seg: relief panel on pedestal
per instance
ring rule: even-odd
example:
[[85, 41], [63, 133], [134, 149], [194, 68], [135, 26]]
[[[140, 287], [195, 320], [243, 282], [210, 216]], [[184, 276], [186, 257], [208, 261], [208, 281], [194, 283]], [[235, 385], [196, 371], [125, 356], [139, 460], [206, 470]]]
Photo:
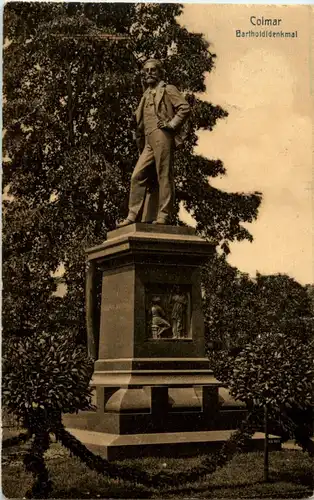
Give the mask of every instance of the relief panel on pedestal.
[[191, 286], [187, 285], [153, 284], [147, 286], [145, 291], [146, 303], [146, 317], [147, 339], [173, 339], [178, 340], [191, 338], [191, 312], [192, 308], [191, 299]]

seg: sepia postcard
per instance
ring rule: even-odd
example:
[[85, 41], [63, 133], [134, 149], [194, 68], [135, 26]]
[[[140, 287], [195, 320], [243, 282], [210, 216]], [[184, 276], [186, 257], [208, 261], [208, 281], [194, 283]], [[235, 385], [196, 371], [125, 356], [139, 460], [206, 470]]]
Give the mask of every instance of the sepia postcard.
[[2, 139], [2, 491], [4, 498], [115, 498], [192, 499], [311, 498], [314, 487], [314, 366], [313, 167], [314, 18], [312, 5], [227, 4], [199, 3], [9, 1], [3, 6]]

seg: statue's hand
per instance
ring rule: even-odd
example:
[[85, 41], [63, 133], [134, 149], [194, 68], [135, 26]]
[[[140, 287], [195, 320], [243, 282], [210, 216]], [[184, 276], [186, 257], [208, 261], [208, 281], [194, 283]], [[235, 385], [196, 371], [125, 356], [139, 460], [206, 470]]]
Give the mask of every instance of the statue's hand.
[[173, 127], [170, 124], [170, 122], [162, 120], [159, 120], [157, 123], [158, 128], [164, 130], [173, 131]]

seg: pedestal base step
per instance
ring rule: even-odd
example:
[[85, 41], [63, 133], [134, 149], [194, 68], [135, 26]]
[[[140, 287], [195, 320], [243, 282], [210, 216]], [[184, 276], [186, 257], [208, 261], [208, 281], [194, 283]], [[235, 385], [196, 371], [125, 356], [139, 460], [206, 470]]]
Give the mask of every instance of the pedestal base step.
[[[68, 428], [67, 430], [88, 447], [92, 451], [99, 454], [108, 460], [122, 460], [128, 458], [136, 458], [145, 456], [170, 457], [174, 458], [184, 456], [190, 456], [209, 453], [220, 449], [224, 443], [235, 430], [221, 430], [194, 432], [186, 432], [143, 434], [122, 435]], [[256, 432], [253, 437], [250, 444], [245, 451], [254, 451], [263, 449], [264, 441], [264, 433]], [[280, 437], [271, 435], [269, 438], [269, 450], [281, 450], [281, 442]]]

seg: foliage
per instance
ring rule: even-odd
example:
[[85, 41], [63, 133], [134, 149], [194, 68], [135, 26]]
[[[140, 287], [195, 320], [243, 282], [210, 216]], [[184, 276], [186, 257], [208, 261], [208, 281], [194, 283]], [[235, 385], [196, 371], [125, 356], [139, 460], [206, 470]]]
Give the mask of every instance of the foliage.
[[258, 274], [256, 280], [256, 299], [255, 314], [257, 322], [256, 329], [258, 333], [281, 332], [285, 333], [290, 336], [306, 339], [311, 335], [311, 331], [305, 319], [309, 319], [312, 315], [310, 299], [306, 287], [303, 286], [294, 279], [285, 274], [265, 275]]
[[[234, 346], [222, 343], [221, 348], [210, 353], [210, 357], [215, 376], [226, 385], [234, 398], [245, 402], [248, 407], [264, 413], [265, 445], [265, 481], [268, 477], [268, 449], [267, 445], [269, 421], [276, 422], [281, 432], [288, 436], [294, 437], [299, 444], [312, 455], [314, 451], [310, 438], [313, 428], [305, 421], [300, 421], [300, 411], [303, 410], [303, 416], [308, 413], [314, 402], [314, 366], [313, 362], [314, 348], [313, 333], [308, 320], [311, 316], [311, 306], [306, 288], [287, 276], [283, 275], [263, 276], [258, 273], [254, 286], [254, 292], [251, 296], [251, 302], [247, 306], [254, 322], [254, 330], [250, 337]], [[309, 416], [312, 420], [312, 411]]]
[[268, 333], [260, 336], [247, 344], [235, 358], [227, 361], [230, 370], [227, 376], [221, 375], [228, 384], [231, 395], [241, 400], [258, 406], [269, 405], [279, 408], [283, 406], [290, 407], [296, 405], [303, 409], [313, 404], [313, 378], [314, 374], [313, 357], [313, 343], [301, 343], [299, 338], [288, 337], [283, 333]]
[[213, 346], [220, 346], [227, 350], [236, 349], [240, 346], [244, 345], [255, 335], [255, 322], [256, 320], [253, 309], [256, 301], [256, 283], [246, 274], [241, 272], [236, 268], [231, 266], [226, 260], [225, 255], [216, 256], [207, 266], [203, 266], [202, 273], [203, 299], [203, 309], [205, 317], [206, 331], [206, 344], [208, 352], [211, 352]]
[[24, 434], [20, 434], [15, 440], [11, 438], [3, 446], [14, 445], [32, 438], [31, 446], [24, 458], [25, 469], [33, 474], [35, 481], [32, 487], [25, 495], [30, 498], [46, 498], [52, 489], [52, 485], [45, 462], [45, 454], [50, 445], [50, 434], [53, 433], [58, 441], [84, 462], [90, 468], [102, 474], [148, 485], [170, 484], [194, 481], [200, 477], [213, 472], [219, 466], [227, 462], [240, 447], [240, 449], [254, 431], [249, 419], [243, 423], [243, 427], [227, 442], [217, 456], [206, 458], [200, 467], [171, 477], [162, 471], [154, 476], [150, 476], [133, 468], [119, 466], [112, 464], [90, 451], [64, 428], [61, 419], [61, 414], [90, 408], [91, 398], [89, 383], [93, 367], [90, 359], [85, 357], [85, 350], [81, 347], [76, 346], [75, 338], [60, 334], [54, 337], [44, 332], [39, 339], [35, 336], [10, 340], [5, 347], [3, 369], [3, 401], [8, 410], [18, 417], [22, 426], [28, 431]]
[[148, 485], [170, 484], [194, 481], [207, 474], [211, 473], [230, 459], [238, 449], [242, 447], [254, 431], [249, 419], [243, 423], [243, 427], [230, 438], [217, 455], [206, 458], [199, 468], [169, 476], [162, 471], [152, 477], [134, 468], [112, 464], [92, 452], [64, 428], [61, 419], [62, 413], [74, 412], [80, 409], [91, 409], [91, 392], [89, 385], [93, 367], [90, 359], [86, 358], [85, 349], [76, 345], [75, 337], [60, 333], [55, 336], [42, 332], [41, 337], [35, 336], [9, 339], [4, 349], [3, 378], [3, 402], [8, 411], [15, 415], [27, 432], [19, 434], [15, 439], [11, 437], [3, 443], [5, 448], [32, 439], [31, 445], [24, 458], [25, 469], [33, 474], [35, 481], [32, 487], [25, 495], [29, 498], [46, 498], [51, 491], [52, 487], [45, 461], [45, 455], [50, 445], [50, 434], [53, 433], [58, 441], [84, 462], [90, 468], [102, 474]]
[[3, 445], [7, 447], [33, 438], [30, 448], [24, 459], [25, 469], [33, 474], [35, 481], [31, 489], [25, 495], [30, 498], [45, 498], [51, 490], [52, 486], [45, 463], [44, 455], [50, 445], [50, 434], [58, 423], [61, 424], [61, 414], [91, 408], [91, 390], [89, 386], [93, 368], [93, 363], [86, 355], [85, 349], [77, 345], [75, 338], [66, 331], [55, 335], [45, 332], [35, 336], [8, 339], [3, 348], [2, 401], [7, 411], [15, 416], [26, 431], [15, 438], [9, 438]]
[[91, 359], [86, 357], [85, 347], [78, 346], [74, 337], [67, 334], [59, 333], [53, 336], [45, 332], [40, 336], [25, 337], [14, 339], [9, 339], [4, 348], [2, 388], [3, 405], [19, 419], [20, 425], [27, 430], [14, 438], [9, 438], [3, 443], [4, 449], [32, 439], [31, 445], [24, 459], [25, 469], [33, 474], [35, 481], [32, 487], [25, 495], [29, 498], [46, 498], [50, 493], [52, 486], [45, 463], [45, 454], [50, 445], [50, 434], [54, 434], [61, 443], [90, 467], [100, 473], [105, 473], [113, 477], [123, 477], [127, 480], [140, 481], [145, 482], [145, 474], [138, 474], [136, 469], [129, 470], [125, 467], [117, 467], [91, 452], [64, 428], [61, 418], [63, 413], [72, 413], [81, 410], [92, 409], [91, 402], [91, 390], [89, 385], [93, 369], [93, 363]]
[[[6, 98], [4, 114], [6, 160], [3, 169], [3, 184], [10, 198], [4, 202], [3, 248], [4, 264], [4, 335], [28, 335], [45, 330], [56, 331], [60, 323], [67, 323], [85, 339], [84, 306], [84, 248], [100, 243], [125, 213], [129, 180], [138, 155], [133, 137], [134, 127], [133, 113], [142, 93], [140, 74], [142, 62], [147, 56], [162, 58], [169, 81], [185, 92], [192, 109], [184, 149], [177, 153], [175, 163], [177, 209], [181, 201], [195, 216], [198, 230], [227, 248], [229, 241], [252, 238], [241, 223], [251, 222], [256, 218], [260, 201], [260, 194], [226, 193], [210, 187], [208, 179], [225, 174], [225, 168], [220, 160], [210, 160], [194, 154], [198, 130], [212, 130], [218, 120], [228, 115], [224, 110], [196, 96], [205, 89], [205, 73], [212, 70], [215, 58], [201, 34], [190, 33], [179, 24], [182, 5], [175, 4], [125, 4], [33, 3], [9, 2], [4, 9], [4, 34], [11, 42], [4, 52], [4, 90]], [[65, 271], [63, 278], [68, 293], [61, 301], [56, 296], [56, 281], [51, 274], [63, 263]]]
[[7, 341], [3, 348], [3, 362], [2, 393], [3, 403], [6, 408], [21, 420], [23, 425], [32, 419], [31, 414], [35, 415], [38, 408], [43, 409], [48, 415], [53, 412], [72, 413], [80, 409], [86, 409], [90, 407], [91, 399], [91, 392], [89, 384], [93, 368], [93, 363], [86, 355], [85, 349], [76, 345], [76, 340], [67, 330], [65, 334], [60, 333], [53, 335], [44, 331], [40, 336], [11, 339]]
[[310, 300], [311, 310], [312, 316], [312, 320], [314, 317], [314, 285], [312, 284], [307, 284], [305, 287], [307, 293]]
[[307, 288], [302, 285], [292, 278], [284, 274], [264, 275], [257, 273], [256, 279], [252, 279], [246, 274], [228, 264], [224, 255], [216, 256], [216, 258], [203, 268], [202, 282], [203, 286], [203, 305], [207, 330], [207, 347], [210, 352], [213, 343], [222, 347], [225, 352], [232, 351], [234, 355], [242, 347], [259, 335], [277, 332], [300, 340], [309, 338], [312, 333], [312, 316], [311, 303]]
[[[9, 342], [6, 348], [3, 388], [4, 402], [16, 413], [33, 436], [30, 452], [25, 459], [26, 468], [34, 474], [36, 482], [30, 495], [48, 495], [50, 487], [43, 455], [49, 446], [49, 431], [54, 432], [63, 443], [95, 469], [109, 470], [107, 462], [93, 455], [65, 431], [61, 422], [61, 413], [87, 408], [90, 398], [88, 387], [91, 363], [75, 345], [77, 339], [85, 339], [84, 302], [84, 249], [101, 242], [126, 210], [128, 184], [138, 155], [133, 137], [134, 127], [134, 110], [142, 94], [141, 65], [147, 57], [155, 56], [162, 60], [170, 82], [184, 92], [192, 108], [184, 148], [176, 155], [175, 172], [178, 213], [180, 201], [196, 217], [198, 231], [217, 242], [227, 252], [229, 241], [252, 239], [242, 224], [256, 219], [261, 198], [260, 194], [226, 193], [209, 186], [208, 178], [226, 174], [221, 160], [210, 160], [194, 154], [198, 130], [212, 130], [218, 120], [228, 116], [222, 108], [201, 100], [197, 95], [205, 90], [205, 73], [212, 70], [215, 56], [201, 34], [190, 33], [177, 22], [183, 7], [179, 4], [41, 3], [8, 2], [4, 10], [4, 35], [10, 42], [4, 52], [4, 124], [5, 128], [4, 147], [6, 158], [3, 168], [3, 184], [8, 196], [4, 203], [3, 244], [4, 301], [3, 305], [4, 335], [8, 338], [20, 336], [21, 340]], [[65, 271], [62, 279], [67, 291], [64, 297], [58, 297], [55, 273], [62, 263]]]
[[[256, 325], [249, 339], [243, 344], [239, 343], [237, 349], [231, 349], [225, 344], [221, 350], [211, 354], [217, 376], [221, 381], [227, 384], [233, 396], [246, 402], [260, 407], [266, 404], [276, 407], [297, 405], [303, 408], [312, 403], [314, 366], [313, 367], [313, 345], [312, 332], [305, 320], [311, 316], [311, 308], [305, 288], [293, 279], [285, 275], [279, 275], [265, 276], [258, 274], [256, 280], [252, 281], [252, 291], [250, 301], [244, 304], [252, 318], [252, 325]], [[242, 289], [247, 290], [247, 282]]]

